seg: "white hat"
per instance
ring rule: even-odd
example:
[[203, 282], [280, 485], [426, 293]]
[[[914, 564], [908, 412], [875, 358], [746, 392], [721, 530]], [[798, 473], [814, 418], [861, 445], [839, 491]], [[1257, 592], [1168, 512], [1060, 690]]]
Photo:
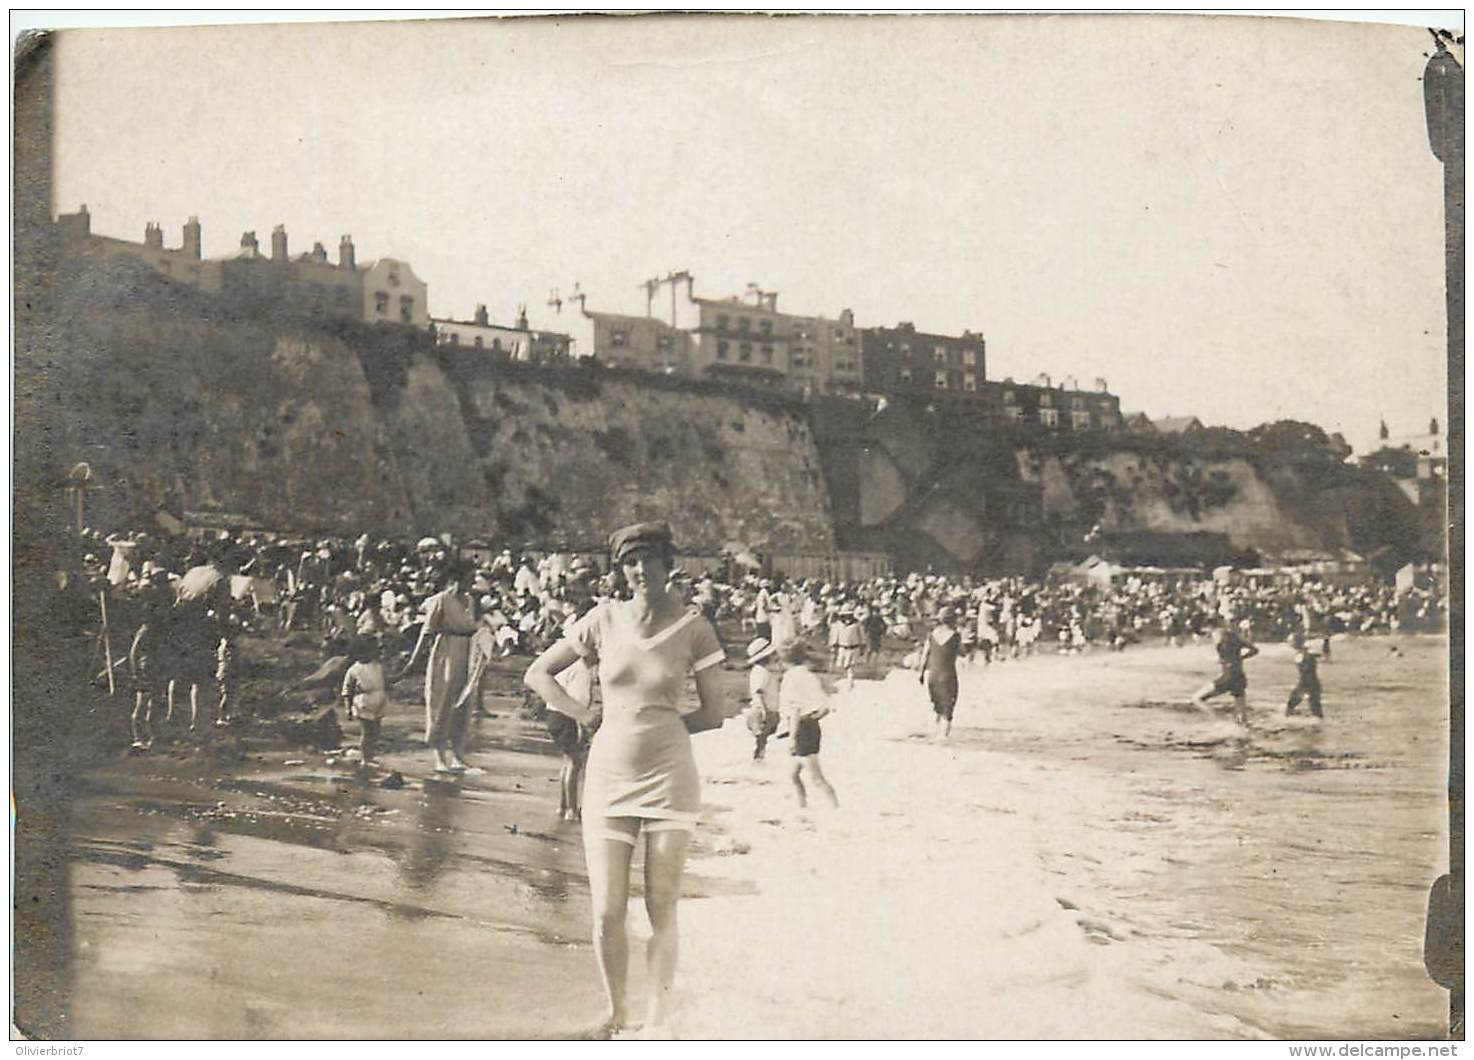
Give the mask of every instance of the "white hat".
[[774, 652], [774, 647], [768, 639], [758, 636], [747, 645], [747, 660], [750, 665], [754, 664], [766, 658]]

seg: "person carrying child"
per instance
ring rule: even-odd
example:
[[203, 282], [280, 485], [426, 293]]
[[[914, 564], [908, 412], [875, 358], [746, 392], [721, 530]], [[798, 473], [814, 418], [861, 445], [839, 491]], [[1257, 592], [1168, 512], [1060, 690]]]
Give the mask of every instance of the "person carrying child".
[[801, 809], [807, 806], [807, 793], [803, 778], [806, 772], [810, 783], [822, 792], [832, 807], [838, 808], [837, 795], [824, 775], [818, 759], [821, 742], [820, 720], [830, 712], [829, 697], [819, 678], [808, 666], [809, 650], [803, 639], [795, 639], [785, 643], [780, 655], [786, 666], [779, 688], [781, 711], [788, 720], [788, 730], [792, 735], [793, 765], [791, 775]]
[[387, 681], [381, 659], [380, 643], [375, 638], [361, 637], [355, 641], [352, 652], [353, 661], [345, 673], [341, 690], [341, 697], [347, 717], [359, 723], [361, 738], [361, 760], [365, 768], [371, 766], [376, 758], [382, 721], [387, 707]]

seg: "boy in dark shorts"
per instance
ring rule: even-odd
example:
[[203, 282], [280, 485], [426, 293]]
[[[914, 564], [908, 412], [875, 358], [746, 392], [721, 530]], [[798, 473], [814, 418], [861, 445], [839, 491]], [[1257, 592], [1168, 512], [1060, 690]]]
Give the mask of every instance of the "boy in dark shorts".
[[803, 640], [795, 639], [784, 646], [780, 654], [787, 667], [781, 681], [779, 695], [782, 712], [788, 720], [788, 729], [792, 737], [793, 765], [791, 775], [801, 809], [807, 806], [807, 792], [802, 776], [807, 773], [810, 783], [819, 789], [833, 808], [838, 806], [837, 796], [822, 772], [818, 758], [821, 742], [820, 720], [829, 712], [829, 697], [818, 677], [808, 666], [809, 651]]
[[1242, 725], [1248, 726], [1248, 719], [1246, 699], [1247, 681], [1243, 665], [1245, 660], [1258, 654], [1257, 646], [1241, 638], [1230, 626], [1222, 626], [1215, 635], [1214, 644], [1221, 671], [1219, 677], [1199, 690], [1193, 697], [1194, 703], [1202, 707], [1208, 699], [1227, 692], [1233, 699], [1235, 719]]
[[1310, 713], [1317, 718], [1323, 718], [1321, 703], [1321, 687], [1318, 675], [1318, 657], [1309, 651], [1301, 638], [1292, 636], [1290, 640], [1298, 673], [1298, 682], [1287, 698], [1286, 715], [1294, 715], [1303, 698], [1308, 701]]

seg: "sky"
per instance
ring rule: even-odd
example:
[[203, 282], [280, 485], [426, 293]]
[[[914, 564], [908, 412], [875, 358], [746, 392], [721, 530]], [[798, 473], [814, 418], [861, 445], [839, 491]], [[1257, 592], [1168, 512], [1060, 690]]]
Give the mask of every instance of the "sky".
[[591, 309], [643, 313], [644, 279], [687, 268], [703, 296], [739, 295], [750, 281], [779, 292], [779, 309], [831, 317], [850, 307], [861, 327], [909, 321], [928, 332], [985, 334], [989, 378], [1106, 380], [1124, 408], [1242, 428], [1284, 417], [1311, 420], [1364, 446], [1384, 417], [1394, 434], [1420, 432], [1446, 405], [1442, 167], [1429, 151], [1420, 78], [1432, 41], [1420, 27], [1221, 16], [588, 17], [64, 31], [57, 52], [55, 209], [90, 207], [93, 231], [141, 241], [146, 221], [159, 221], [173, 246], [188, 215], [200, 216], [207, 257], [234, 253], [242, 231], [287, 226], [293, 255], [351, 232], [361, 261], [397, 256], [428, 283], [431, 315], [468, 319], [478, 302], [507, 322], [525, 302], [533, 325], [588, 336], [574, 308], [548, 306], [549, 291], [580, 285]]

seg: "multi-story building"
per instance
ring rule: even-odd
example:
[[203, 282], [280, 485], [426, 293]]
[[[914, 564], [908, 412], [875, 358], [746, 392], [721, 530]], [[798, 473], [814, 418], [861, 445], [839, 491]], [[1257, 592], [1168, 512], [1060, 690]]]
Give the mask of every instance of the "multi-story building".
[[919, 398], [936, 407], [970, 411], [992, 426], [1035, 424], [1052, 430], [1111, 430], [1121, 426], [1119, 399], [1109, 393], [1104, 379], [1097, 379], [1094, 390], [1084, 391], [1069, 381], [1057, 387], [1046, 374], [1025, 385], [1009, 379], [997, 383], [986, 378], [986, 344], [983, 336], [967, 330], [960, 337], [920, 332], [908, 321], [891, 328], [867, 328], [863, 334], [865, 391], [877, 395]]
[[687, 287], [686, 314], [693, 337], [693, 360], [701, 374], [749, 379], [807, 393], [859, 394], [863, 376], [859, 334], [850, 309], [842, 310], [837, 318], [786, 313], [777, 310], [777, 292], [750, 288], [750, 298], [711, 299], [692, 296]]
[[182, 245], [178, 248], [166, 248], [163, 244], [163, 231], [156, 222], [146, 224], [143, 243], [137, 243], [92, 233], [89, 209], [84, 203], [75, 214], [61, 214], [57, 220], [62, 254], [66, 257], [100, 260], [127, 258], [144, 262], [162, 275], [201, 290], [217, 292], [221, 289], [220, 263], [201, 259], [201, 227], [197, 218], [191, 217], [183, 227]]
[[592, 353], [604, 364], [658, 373], [690, 376], [697, 374], [692, 359], [692, 334], [655, 317], [620, 314], [584, 309], [584, 315], [592, 325]]
[[734, 379], [796, 391], [820, 393], [859, 393], [861, 386], [860, 336], [847, 309], [836, 319], [779, 312], [776, 293], [751, 287], [748, 298], [713, 299], [695, 296], [692, 276], [680, 273], [648, 285], [653, 310], [655, 289], [664, 283], [672, 287], [670, 323], [648, 312], [645, 317], [584, 310], [593, 325], [593, 350], [602, 362], [669, 374]]
[[515, 326], [491, 323], [486, 305], [478, 303], [472, 321], [459, 321], [447, 318], [432, 318], [430, 323], [434, 330], [437, 344], [483, 349], [492, 354], [502, 356], [514, 361], [534, 363], [552, 363], [570, 360], [573, 340], [569, 335], [548, 331], [534, 330], [529, 327], [525, 307], [520, 308]]
[[225, 259], [203, 260], [201, 256], [201, 225], [193, 216], [184, 227], [181, 248], [164, 248], [162, 230], [155, 222], [146, 226], [143, 244], [91, 233], [89, 214], [85, 205], [76, 213], [59, 215], [58, 223], [64, 255], [103, 260], [124, 257], [145, 263], [165, 277], [205, 291], [235, 295], [269, 304], [281, 304], [297, 310], [367, 322], [393, 323], [424, 328], [429, 324], [427, 285], [417, 277], [407, 262], [384, 257], [366, 266], [358, 266], [351, 236], [340, 238], [338, 262], [330, 262], [324, 246], [316, 242], [310, 252], [290, 258], [286, 229], [278, 224], [272, 233], [270, 257], [262, 254], [254, 231], [242, 234], [239, 253]]
[[1105, 379], [1097, 379], [1093, 390], [1083, 390], [1069, 381], [1055, 386], [1047, 375], [1041, 375], [1033, 383], [1019, 384], [1010, 379], [982, 384], [979, 394], [990, 423], [1003, 426], [1032, 424], [1053, 430], [1075, 431], [1096, 430], [1115, 430], [1121, 427], [1120, 399], [1109, 392]]
[[866, 328], [863, 339], [864, 375], [866, 389], [873, 393], [935, 397], [940, 391], [947, 399], [982, 404], [986, 374], [986, 345], [983, 337], [968, 330], [957, 336], [918, 332], [911, 322], [903, 322], [892, 328]]

